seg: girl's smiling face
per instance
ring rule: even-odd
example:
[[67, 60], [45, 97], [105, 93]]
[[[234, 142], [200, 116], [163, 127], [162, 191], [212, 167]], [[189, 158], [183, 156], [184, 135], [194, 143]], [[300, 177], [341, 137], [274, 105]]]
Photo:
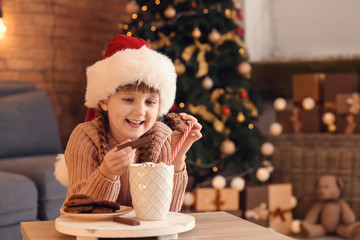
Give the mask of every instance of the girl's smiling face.
[[160, 102], [159, 94], [155, 92], [136, 90], [129, 91], [127, 90], [120, 90], [110, 96], [107, 100], [100, 103], [101, 108], [108, 112], [109, 126], [112, 136], [120, 143], [127, 139], [136, 140], [150, 129], [155, 123], [158, 117]]

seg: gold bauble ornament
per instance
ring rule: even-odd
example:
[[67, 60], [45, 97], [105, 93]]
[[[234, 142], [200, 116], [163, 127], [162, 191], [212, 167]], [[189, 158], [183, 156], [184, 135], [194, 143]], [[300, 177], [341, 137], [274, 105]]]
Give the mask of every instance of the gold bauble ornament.
[[186, 72], [186, 68], [184, 64], [182, 63], [180, 59], [175, 59], [174, 61], [174, 65], [176, 73], [180, 76], [184, 74]]
[[236, 149], [235, 143], [229, 139], [224, 140], [221, 144], [220, 147], [220, 149], [221, 153], [225, 155], [225, 156], [229, 156], [235, 153]]
[[201, 37], [202, 34], [199, 28], [197, 27], [196, 26], [192, 32], [192, 34], [193, 38], [197, 39]]
[[239, 112], [236, 119], [237, 119], [238, 122], [241, 123], [245, 121], [245, 116], [243, 112]]
[[221, 36], [219, 32], [215, 29], [213, 29], [208, 36], [208, 40], [212, 43], [214, 43], [218, 42]]
[[169, 19], [170, 19], [176, 16], [176, 11], [174, 7], [170, 5], [164, 10], [164, 16]]
[[138, 4], [137, 5], [136, 1], [133, 0], [129, 2], [125, 5], [125, 11], [130, 14], [135, 13], [137, 13], [138, 12], [140, 8]]
[[213, 88], [214, 84], [213, 80], [208, 76], [207, 76], [203, 79], [202, 83], [202, 87], [207, 90], [209, 90]]
[[250, 74], [252, 69], [250, 64], [248, 62], [244, 61], [245, 62], [241, 62], [238, 66], [237, 69], [239, 74], [245, 76], [249, 75]]

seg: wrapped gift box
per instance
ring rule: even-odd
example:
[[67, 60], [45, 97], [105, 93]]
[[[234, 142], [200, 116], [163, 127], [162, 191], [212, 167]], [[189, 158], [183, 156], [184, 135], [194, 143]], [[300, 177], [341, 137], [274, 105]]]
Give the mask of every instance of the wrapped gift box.
[[304, 98], [310, 97], [315, 100], [316, 103], [319, 104], [322, 102], [322, 98], [323, 89], [322, 91], [323, 82], [325, 78], [325, 74], [321, 73], [315, 73], [313, 74], [293, 74], [292, 78], [293, 99], [296, 106], [300, 106]]
[[316, 106], [313, 110], [307, 110], [296, 107], [294, 109], [290, 110], [276, 111], [276, 119], [279, 124], [283, 127], [283, 133], [313, 133], [322, 131], [321, 118], [321, 113], [320, 108]]
[[360, 94], [355, 92], [354, 93], [344, 94], [337, 94], [336, 97], [336, 112], [339, 114], [360, 114]]
[[216, 203], [215, 205], [217, 195], [216, 194], [216, 190], [213, 188], [196, 188], [194, 191], [195, 200], [195, 204], [194, 207], [196, 211], [215, 211], [217, 210]]
[[348, 134], [360, 133], [360, 116], [358, 113], [357, 115], [351, 114], [347, 114], [345, 115], [341, 114], [337, 114], [335, 123], [336, 125], [336, 131], [337, 133]]
[[328, 110], [336, 111], [336, 98], [337, 94], [350, 93], [357, 92], [358, 90], [358, 78], [357, 74], [326, 74], [325, 77], [324, 81], [323, 92], [324, 108]]
[[291, 202], [292, 192], [292, 183], [280, 183], [278, 184], [269, 184], [268, 187], [269, 216], [269, 227], [277, 232], [287, 235], [291, 235], [291, 225], [293, 218]]
[[240, 201], [239, 191], [235, 189], [231, 188], [226, 188], [218, 190], [220, 193], [220, 203], [221, 203], [218, 210], [229, 211], [234, 211], [239, 210], [239, 199]]
[[281, 111], [276, 111], [276, 120], [282, 127], [282, 132], [285, 133], [292, 133], [294, 132], [294, 128], [293, 123], [291, 120], [293, 115], [293, 110], [283, 110]]
[[262, 186], [250, 186], [246, 187], [244, 191], [241, 192], [241, 198], [240, 203], [245, 219], [252, 222], [265, 227], [268, 227], [268, 219], [269, 215], [268, 206], [268, 185]]
[[194, 207], [196, 211], [216, 211], [220, 210], [225, 211], [235, 211], [239, 210], [239, 193], [236, 189], [230, 188], [217, 189], [213, 188], [197, 188], [194, 190], [195, 200], [195, 205]]
[[299, 109], [299, 116], [300, 128], [299, 132], [306, 133], [313, 133], [320, 132], [321, 130], [321, 115], [320, 108], [318, 107], [313, 108], [315, 109], [309, 110]]

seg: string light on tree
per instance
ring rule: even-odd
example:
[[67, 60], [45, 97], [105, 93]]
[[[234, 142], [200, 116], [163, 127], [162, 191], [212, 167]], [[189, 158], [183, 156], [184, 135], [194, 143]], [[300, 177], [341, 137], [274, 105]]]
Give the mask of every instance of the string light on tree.
[[273, 103], [275, 110], [280, 111], [285, 110], [287, 106], [287, 101], [283, 98], [277, 98], [276, 100], [275, 98], [274, 105]]
[[302, 102], [302, 107], [306, 110], [313, 110], [315, 106], [315, 100], [313, 98], [309, 97], [305, 98], [304, 98]]
[[246, 52], [247, 51], [243, 48], [239, 48], [239, 53], [240, 55], [244, 55]]

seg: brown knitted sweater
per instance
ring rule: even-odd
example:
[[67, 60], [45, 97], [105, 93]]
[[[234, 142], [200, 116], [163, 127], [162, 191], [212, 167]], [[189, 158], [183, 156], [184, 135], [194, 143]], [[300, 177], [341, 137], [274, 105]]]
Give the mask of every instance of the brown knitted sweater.
[[[99, 170], [100, 163], [99, 160], [99, 153], [100, 139], [98, 133], [98, 124], [96, 120], [79, 124], [73, 131], [70, 137], [65, 153], [65, 159], [69, 175], [69, 184], [65, 203], [71, 195], [80, 193], [88, 195], [92, 197], [96, 200], [103, 200], [116, 201], [122, 205], [132, 206], [129, 185], [129, 173], [128, 171], [114, 180], [112, 180], [102, 175]], [[152, 151], [148, 160], [152, 162], [165, 162], [171, 157], [171, 148], [170, 143], [172, 130], [161, 122], [156, 122], [154, 126], [149, 130], [153, 135]], [[184, 167], [183, 171], [174, 174], [174, 181], [173, 196], [170, 211], [179, 211], [183, 203], [184, 194], [188, 179], [186, 168]], [[118, 144], [114, 138], [108, 132], [109, 146], [109, 151]], [[138, 150], [136, 153], [135, 162], [138, 162]]]

